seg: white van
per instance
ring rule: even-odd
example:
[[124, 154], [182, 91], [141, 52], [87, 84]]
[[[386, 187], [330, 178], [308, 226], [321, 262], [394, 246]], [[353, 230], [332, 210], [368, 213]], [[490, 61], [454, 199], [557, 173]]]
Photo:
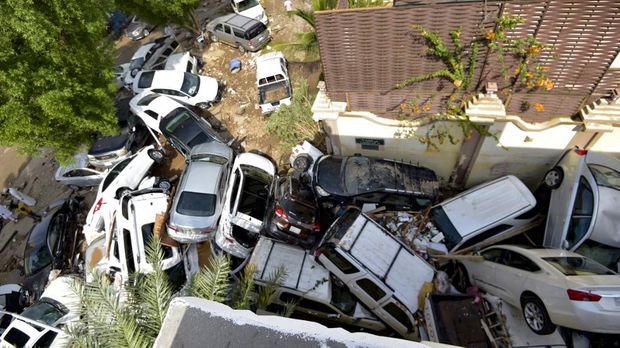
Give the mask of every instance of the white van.
[[430, 219], [435, 226], [443, 235], [443, 241], [447, 248], [449, 253], [464, 252], [473, 248], [487, 246], [526, 231], [526, 227], [532, 227], [542, 221], [532, 209], [536, 206], [536, 199], [527, 187], [515, 176], [508, 175], [469, 189], [431, 208]]
[[358, 209], [351, 206], [331, 225], [315, 251], [316, 259], [346, 285], [352, 293], [376, 315], [394, 330], [407, 339], [420, 340], [415, 314], [420, 310], [418, 300], [420, 292], [425, 283], [432, 283], [435, 272], [434, 268], [386, 230]]
[[276, 290], [272, 307], [276, 310], [283, 310], [288, 303], [295, 302], [295, 313], [303, 319], [307, 317], [316, 318], [336, 323], [340, 326], [347, 326], [375, 331], [381, 331], [386, 330], [386, 326], [352, 296], [347, 288], [333, 281], [328, 270], [315, 262], [314, 258], [303, 249], [298, 247], [263, 237], [257, 243], [249, 262], [256, 266], [254, 281], [259, 286], [264, 286], [273, 281], [273, 273], [281, 269], [286, 273], [285, 277], [279, 282], [279, 286]]

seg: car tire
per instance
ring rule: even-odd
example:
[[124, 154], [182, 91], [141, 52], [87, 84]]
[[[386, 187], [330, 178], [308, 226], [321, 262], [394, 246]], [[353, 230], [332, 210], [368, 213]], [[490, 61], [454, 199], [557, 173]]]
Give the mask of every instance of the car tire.
[[242, 46], [244, 45], [238, 44], [237, 47], [238, 49], [242, 54], [246, 52], [246, 49]]
[[523, 316], [527, 325], [530, 329], [530, 330], [539, 335], [547, 335], [552, 333], [556, 330], [556, 325], [552, 323], [542, 301], [536, 295], [524, 295], [521, 299], [521, 304]]
[[158, 164], [162, 163], [165, 157], [163, 152], [159, 150], [153, 149], [149, 149], [148, 151], [148, 155], [154, 162]]
[[122, 187], [118, 189], [117, 189], [115, 197], [117, 199], [119, 199], [124, 195], [132, 191], [127, 187]]
[[302, 172], [304, 172], [308, 170], [312, 164], [313, 160], [311, 156], [307, 154], [300, 154], [300, 155], [296, 157], [293, 161], [292, 166], [295, 170]]
[[157, 184], [157, 187], [165, 191], [165, 192], [169, 192], [172, 187], [172, 185], [170, 181], [166, 178], [160, 178]]
[[555, 189], [559, 187], [563, 181], [564, 175], [562, 168], [558, 167], [555, 167], [547, 172], [544, 177], [543, 184], [546, 188], [551, 189]]
[[218, 37], [214, 34], [210, 34], [209, 37], [212, 43], [213, 42], [217, 42], [219, 41]]

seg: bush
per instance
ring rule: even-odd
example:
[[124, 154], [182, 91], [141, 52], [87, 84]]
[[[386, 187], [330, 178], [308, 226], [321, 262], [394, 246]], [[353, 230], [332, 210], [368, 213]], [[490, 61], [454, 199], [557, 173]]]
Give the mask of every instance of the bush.
[[310, 94], [306, 80], [302, 80], [293, 91], [291, 105], [282, 105], [275, 111], [272, 114], [268, 120], [266, 125], [268, 132], [276, 134], [281, 139], [280, 147], [289, 149], [305, 139], [310, 140], [316, 140], [319, 131], [317, 125], [312, 118], [311, 106], [317, 94], [310, 96]]

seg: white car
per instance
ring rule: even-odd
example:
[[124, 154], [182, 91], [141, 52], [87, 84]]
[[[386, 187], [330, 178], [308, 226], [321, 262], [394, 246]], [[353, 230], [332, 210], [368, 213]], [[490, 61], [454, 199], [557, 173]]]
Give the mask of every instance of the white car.
[[620, 334], [620, 276], [597, 262], [575, 253], [558, 249], [530, 249], [509, 245], [496, 245], [477, 253], [483, 257], [485, 261], [461, 260], [465, 268], [465, 276], [484, 291], [499, 297], [510, 305], [521, 308], [528, 327], [534, 332], [541, 335], [553, 333], [556, 325], [588, 332]]
[[276, 175], [276, 167], [270, 160], [263, 156], [252, 153], [242, 153], [236, 157], [232, 170], [218, 228], [215, 237], [215, 246], [234, 257], [241, 260], [247, 259], [259, 238], [265, 218], [267, 202]]
[[55, 173], [55, 180], [64, 185], [71, 187], [89, 187], [98, 185], [103, 179], [107, 173], [107, 170], [101, 170], [96, 168], [89, 164], [89, 161], [86, 153], [80, 153], [75, 156], [75, 161], [69, 165], [63, 166], [59, 166]]
[[260, 55], [256, 59], [256, 83], [258, 91], [259, 102], [259, 106], [263, 114], [268, 114], [276, 110], [282, 105], [291, 105], [292, 90], [287, 68], [287, 62], [282, 52], [277, 51]]
[[545, 175], [543, 186], [551, 190], [548, 213], [543, 245], [549, 247], [567, 249], [589, 257], [614, 270], [620, 270], [620, 212], [617, 207], [620, 200], [620, 161], [608, 155], [579, 149], [574, 149], [566, 152], [556, 166]]
[[[169, 196], [167, 192], [157, 188], [151, 188], [128, 193], [122, 196], [116, 210], [111, 234], [100, 237], [89, 245], [85, 253], [85, 260], [89, 269], [101, 270], [109, 274], [113, 277], [120, 277], [121, 284], [127, 281], [132, 273], [148, 273], [153, 271], [153, 266], [147, 261], [146, 248], [154, 234], [154, 230], [158, 215], [165, 215], [169, 202]], [[182, 284], [186, 281], [181, 251], [177, 243], [163, 237], [161, 247], [163, 255], [162, 268], [168, 275], [171, 281], [177, 285]]]
[[[197, 74], [201, 73], [202, 62], [199, 60], [188, 51], [184, 52], [177, 53], [170, 55], [164, 65], [164, 70], [171, 70], [191, 73], [193, 74]], [[159, 66], [154, 66], [153, 69], [160, 70]]]
[[144, 178], [155, 161], [161, 161], [163, 158], [163, 154], [151, 145], [145, 147], [134, 155], [116, 164], [107, 174], [99, 186], [94, 203], [88, 213], [83, 230], [87, 244], [110, 229], [112, 220], [110, 216], [118, 203], [118, 199], [125, 193], [136, 189], [151, 186], [156, 182], [154, 178]]
[[1, 322], [10, 321], [9, 325], [4, 329], [0, 338], [0, 346], [5, 347], [69, 347], [70, 339], [62, 328], [68, 326], [80, 319], [80, 301], [71, 284], [75, 279], [70, 276], [62, 276], [51, 281], [43, 293], [39, 301], [27, 308], [20, 315], [7, 313], [2, 316]]
[[123, 79], [123, 81], [127, 87], [133, 84], [135, 77], [140, 71], [154, 69], [163, 66], [167, 60], [169, 56], [171, 56], [179, 45], [178, 41], [171, 37], [166, 36], [157, 39], [152, 42], [143, 45], [135, 52], [130, 61], [128, 70]]
[[215, 79], [211, 77], [196, 75], [192, 73], [168, 70], [158, 70], [154, 71], [141, 71], [136, 76], [132, 88], [134, 93], [138, 94], [144, 91], [149, 91], [170, 97], [180, 102], [205, 109], [221, 99], [221, 94], [223, 90], [220, 83]]
[[125, 75], [129, 74], [129, 69], [130, 63], [125, 63], [119, 65], [115, 67], [113, 71], [114, 73], [116, 83], [116, 87], [119, 89], [125, 86], [124, 79]]
[[266, 25], [268, 24], [268, 18], [266, 14], [264, 9], [258, 0], [231, 0], [231, 5], [235, 13], [242, 15], [249, 18], [255, 19], [261, 22]]

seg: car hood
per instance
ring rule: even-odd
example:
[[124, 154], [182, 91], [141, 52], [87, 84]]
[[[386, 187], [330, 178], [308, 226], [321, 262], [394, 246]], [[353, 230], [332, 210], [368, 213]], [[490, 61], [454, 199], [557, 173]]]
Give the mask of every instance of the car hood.
[[[141, 31], [145, 28], [145, 24], [140, 22], [134, 22], [130, 24], [129, 24], [126, 29], [127, 33], [128, 33], [132, 34], [134, 31]], [[138, 33], [135, 34], [139, 34], [139, 32]]]
[[599, 200], [592, 232], [590, 238], [598, 242], [606, 245], [620, 248], [620, 225], [620, 211], [618, 208], [620, 205], [620, 191], [611, 188], [599, 186], [598, 188], [599, 194]]
[[262, 21], [265, 12], [262, 6], [258, 4], [258, 5], [255, 6], [240, 12], [239, 13], [239, 14], [244, 16]]
[[218, 81], [214, 78], [210, 77], [206, 77], [200, 76], [200, 87], [199, 92], [197, 96], [200, 100], [209, 101], [215, 101], [219, 88]]
[[125, 147], [128, 142], [130, 137], [130, 133], [125, 133], [117, 136], [105, 137], [100, 139], [95, 142], [89, 151], [87, 155], [95, 156], [111, 152], [117, 151]]

